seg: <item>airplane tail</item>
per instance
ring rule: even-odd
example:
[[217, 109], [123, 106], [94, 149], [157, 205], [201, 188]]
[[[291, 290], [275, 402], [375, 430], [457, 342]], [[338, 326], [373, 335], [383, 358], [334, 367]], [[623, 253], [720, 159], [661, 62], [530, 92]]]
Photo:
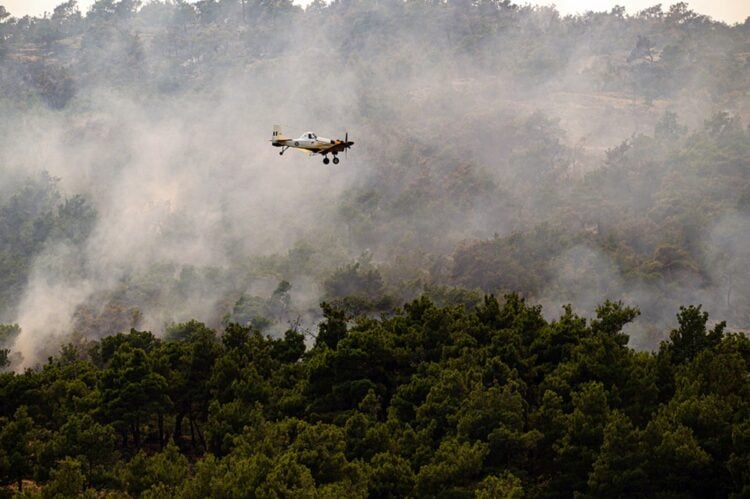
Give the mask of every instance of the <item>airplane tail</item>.
[[274, 143], [286, 140], [290, 139], [289, 138], [283, 135], [280, 125], [274, 125], [273, 128], [272, 139], [271, 139]]

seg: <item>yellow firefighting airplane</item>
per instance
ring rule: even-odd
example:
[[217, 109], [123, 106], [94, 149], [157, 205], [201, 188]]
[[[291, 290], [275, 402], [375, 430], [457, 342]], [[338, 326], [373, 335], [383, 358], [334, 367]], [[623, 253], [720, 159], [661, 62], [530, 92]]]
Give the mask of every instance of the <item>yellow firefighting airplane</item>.
[[290, 148], [298, 149], [310, 153], [310, 155], [317, 154], [323, 155], [323, 164], [329, 164], [328, 154], [334, 156], [332, 160], [335, 165], [339, 163], [338, 153], [345, 151], [355, 143], [348, 141], [348, 132], [343, 141], [338, 139], [330, 139], [319, 137], [314, 132], [306, 132], [296, 139], [291, 139], [283, 135], [280, 125], [274, 125], [271, 142], [274, 147], [281, 147], [280, 155], [283, 155], [286, 150]]

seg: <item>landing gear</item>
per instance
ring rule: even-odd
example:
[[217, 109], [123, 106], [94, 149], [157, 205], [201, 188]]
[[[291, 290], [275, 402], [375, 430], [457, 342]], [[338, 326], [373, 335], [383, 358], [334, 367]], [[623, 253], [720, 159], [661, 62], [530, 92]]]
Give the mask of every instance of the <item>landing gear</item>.
[[286, 146], [282, 146], [281, 150], [279, 154], [279, 155], [283, 155], [285, 151], [290, 147]]
[[[333, 153], [333, 157], [332, 160], [333, 164], [337, 165], [340, 161], [336, 154], [337, 153]], [[326, 165], [328, 165], [329, 164], [331, 160], [325, 155], [323, 159], [323, 163]]]

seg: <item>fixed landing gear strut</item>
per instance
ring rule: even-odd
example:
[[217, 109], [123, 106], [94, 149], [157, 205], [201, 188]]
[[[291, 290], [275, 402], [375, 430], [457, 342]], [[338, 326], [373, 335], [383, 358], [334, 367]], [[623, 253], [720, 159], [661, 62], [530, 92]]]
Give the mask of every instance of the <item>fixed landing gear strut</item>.
[[279, 154], [279, 155], [283, 155], [285, 151], [290, 147], [287, 146], [283, 146]]

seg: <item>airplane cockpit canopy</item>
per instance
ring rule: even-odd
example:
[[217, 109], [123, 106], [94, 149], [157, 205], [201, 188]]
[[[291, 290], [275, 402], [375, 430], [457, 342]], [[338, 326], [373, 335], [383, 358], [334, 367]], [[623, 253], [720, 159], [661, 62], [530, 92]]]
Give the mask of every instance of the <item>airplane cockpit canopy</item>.
[[316, 139], [317, 137], [315, 133], [311, 132], [305, 132], [307, 133], [303, 134], [303, 137], [310, 139]]

